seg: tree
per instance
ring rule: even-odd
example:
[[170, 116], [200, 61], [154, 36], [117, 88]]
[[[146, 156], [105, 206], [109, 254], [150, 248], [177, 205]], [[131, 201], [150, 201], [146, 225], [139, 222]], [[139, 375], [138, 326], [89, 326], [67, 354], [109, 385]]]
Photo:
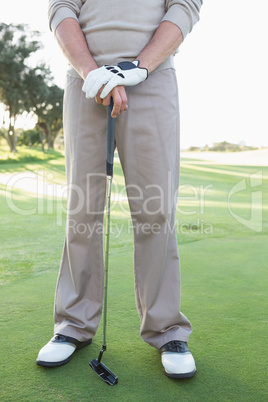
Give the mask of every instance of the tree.
[[30, 129], [28, 130], [23, 130], [20, 135], [19, 133], [18, 141], [18, 145], [25, 145], [29, 147], [34, 146], [41, 143], [39, 134], [36, 130]]
[[63, 90], [56, 85], [51, 85], [53, 86], [48, 87], [48, 94], [46, 99], [44, 103], [38, 107], [36, 107], [34, 111], [38, 118], [37, 126], [41, 129], [44, 136], [45, 141], [43, 141], [43, 151], [44, 149], [44, 142], [48, 145], [48, 149], [54, 148], [54, 143], [55, 139], [59, 132], [62, 128], [62, 114], [63, 94]]
[[41, 48], [41, 44], [37, 39], [40, 33], [27, 31], [27, 25], [17, 25], [0, 23], [0, 100], [5, 106], [5, 110], [8, 111], [9, 119], [9, 127], [6, 135], [6, 139], [12, 152], [16, 152], [16, 145], [17, 141], [15, 129], [15, 124], [17, 116], [25, 111], [30, 112], [45, 102], [48, 95], [48, 87], [47, 82], [51, 81], [51, 74], [49, 69], [42, 64], [33, 68], [26, 63], [31, 55]]

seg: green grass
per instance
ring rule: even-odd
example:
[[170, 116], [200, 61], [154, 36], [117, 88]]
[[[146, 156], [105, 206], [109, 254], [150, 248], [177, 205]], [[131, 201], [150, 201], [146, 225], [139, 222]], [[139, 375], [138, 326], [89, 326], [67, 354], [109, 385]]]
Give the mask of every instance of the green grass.
[[[70, 363], [57, 369], [45, 369], [35, 365], [35, 359], [40, 348], [53, 334], [53, 299], [64, 236], [64, 215], [60, 226], [57, 212], [63, 207], [60, 200], [44, 199], [43, 212], [29, 215], [17, 215], [7, 206], [5, 186], [0, 184], [0, 202], [1, 224], [0, 240], [1, 254], [0, 277], [0, 312], [1, 332], [0, 399], [4, 401], [136, 401], [266, 401], [268, 397], [266, 376], [267, 368], [267, 252], [268, 236], [267, 219], [268, 191], [267, 186], [268, 168], [207, 165], [189, 165], [189, 160], [182, 162], [180, 199], [177, 217], [178, 240], [181, 260], [182, 288], [182, 310], [193, 323], [193, 332], [189, 344], [195, 357], [198, 371], [195, 378], [181, 381], [171, 380], [164, 376], [157, 351], [144, 343], [139, 336], [139, 320], [135, 305], [133, 278], [133, 249], [128, 212], [122, 213], [118, 206], [113, 209], [111, 221], [123, 230], [120, 235], [111, 236], [108, 315], [108, 349], [102, 360], [119, 376], [119, 384], [112, 388], [103, 383], [89, 367], [88, 362], [97, 357], [102, 341], [102, 326], [98, 332], [91, 346], [76, 352]], [[263, 213], [263, 229], [256, 232], [239, 223], [230, 213], [228, 206], [228, 192], [240, 181], [245, 179], [247, 188], [234, 195], [231, 200], [231, 210], [249, 221], [251, 215], [250, 202], [250, 175], [261, 170], [263, 174], [263, 184], [253, 191], [262, 191]], [[53, 174], [55, 182], [64, 183], [64, 158], [60, 154], [55, 160], [36, 151], [35, 160], [31, 163], [27, 160], [0, 164], [0, 173], [12, 173], [25, 170], [40, 171]], [[22, 210], [38, 208], [40, 200], [15, 188], [12, 193], [14, 204]], [[122, 173], [118, 163], [115, 170], [120, 192], [123, 186]]]
[[38, 146], [31, 148], [24, 146], [17, 146], [18, 152], [12, 154], [7, 146], [0, 146], [0, 165], [6, 164], [23, 163], [32, 162], [36, 162], [45, 161], [53, 159], [62, 158], [63, 153], [59, 151], [56, 151], [52, 149], [47, 153], [42, 152], [41, 147], [42, 146]]

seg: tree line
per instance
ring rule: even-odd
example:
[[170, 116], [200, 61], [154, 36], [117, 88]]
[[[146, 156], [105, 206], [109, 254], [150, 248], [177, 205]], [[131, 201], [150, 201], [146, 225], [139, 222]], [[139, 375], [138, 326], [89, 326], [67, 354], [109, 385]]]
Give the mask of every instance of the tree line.
[[30, 59], [32, 55], [42, 48], [42, 43], [39, 41], [40, 33], [36, 31], [30, 31], [27, 25], [23, 24], [19, 25], [0, 23], [0, 101], [4, 106], [7, 118], [8, 128], [0, 127], [1, 132], [1, 137], [5, 138], [9, 146], [11, 152], [17, 152], [17, 146], [18, 138], [15, 128], [17, 117], [23, 113], [34, 113], [37, 117], [37, 123], [34, 131], [39, 134], [40, 141], [43, 150], [54, 147], [54, 140], [62, 128], [62, 112], [63, 90], [53, 83], [53, 78], [50, 69], [45, 63], [41, 62], [37, 65], [31, 66]]
[[259, 149], [257, 147], [244, 145], [243, 143], [241, 144], [233, 144], [226, 141], [225, 141], [215, 143], [211, 146], [206, 145], [203, 147], [193, 146], [189, 147], [186, 151], [194, 152], [198, 151], [202, 151], [207, 152], [207, 151], [218, 152], [233, 152], [246, 151]]

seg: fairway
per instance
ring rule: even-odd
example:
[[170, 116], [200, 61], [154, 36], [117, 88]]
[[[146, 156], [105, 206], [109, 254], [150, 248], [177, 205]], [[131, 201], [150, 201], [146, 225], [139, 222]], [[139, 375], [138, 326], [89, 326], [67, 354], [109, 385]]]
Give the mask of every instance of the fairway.
[[[268, 311], [267, 294], [268, 199], [268, 167], [203, 163], [193, 158], [182, 159], [180, 188], [175, 229], [177, 232], [181, 264], [182, 296], [181, 308], [194, 327], [188, 344], [196, 360], [197, 374], [192, 380], [171, 380], [164, 375], [158, 352], [143, 342], [139, 334], [139, 319], [135, 304], [133, 272], [133, 237], [122, 172], [118, 159], [116, 159], [111, 220], [107, 345], [103, 361], [119, 378], [118, 386], [110, 387], [102, 382], [89, 366], [89, 361], [97, 357], [102, 343], [102, 325], [90, 346], [75, 353], [70, 363], [54, 370], [36, 366], [35, 362], [39, 349], [53, 336], [53, 299], [64, 238], [66, 199], [40, 193], [28, 192], [17, 186], [14, 180], [12, 188], [0, 181], [0, 205], [1, 221], [0, 244], [1, 249], [0, 276], [0, 312], [1, 330], [0, 401], [122, 401], [127, 402], [168, 401], [268, 401], [267, 370]], [[65, 185], [64, 156], [55, 152], [52, 158], [36, 151], [32, 157], [0, 163], [0, 176], [25, 172], [38, 174], [42, 183]]]

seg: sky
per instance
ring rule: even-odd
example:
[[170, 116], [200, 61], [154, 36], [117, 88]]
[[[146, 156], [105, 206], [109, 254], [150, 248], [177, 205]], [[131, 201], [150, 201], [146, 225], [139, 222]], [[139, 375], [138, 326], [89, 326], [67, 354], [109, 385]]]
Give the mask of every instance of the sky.
[[[204, 0], [200, 20], [193, 30], [186, 38], [175, 58], [175, 62], [178, 81], [181, 119], [181, 148], [185, 149], [191, 146], [198, 146], [211, 145], [216, 142], [225, 141], [233, 143], [243, 143], [247, 145], [268, 146], [268, 59], [267, 48], [268, 34], [267, 13], [268, 9], [267, 0]], [[38, 58], [45, 60], [51, 69], [57, 86], [64, 87], [65, 73], [67, 63], [48, 27], [47, 16], [47, 8], [48, 0], [12, 0], [1, 6], [0, 22], [29, 24], [30, 28], [42, 32], [41, 40], [44, 44], [43, 50], [39, 52]]]

